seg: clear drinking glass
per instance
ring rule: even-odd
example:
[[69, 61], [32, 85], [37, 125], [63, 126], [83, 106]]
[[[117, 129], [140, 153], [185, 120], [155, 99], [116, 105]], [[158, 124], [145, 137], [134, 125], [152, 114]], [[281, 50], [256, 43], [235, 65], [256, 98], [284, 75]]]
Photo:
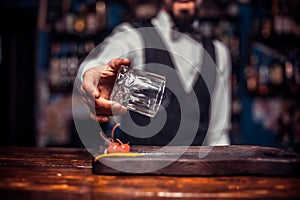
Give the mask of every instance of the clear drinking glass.
[[111, 96], [111, 100], [119, 103], [130, 110], [134, 111], [147, 116], [151, 117], [155, 116], [160, 106], [163, 96], [165, 88], [166, 82], [166, 77], [153, 73], [142, 70], [136, 69], [126, 66], [121, 66], [118, 73], [113, 89]]

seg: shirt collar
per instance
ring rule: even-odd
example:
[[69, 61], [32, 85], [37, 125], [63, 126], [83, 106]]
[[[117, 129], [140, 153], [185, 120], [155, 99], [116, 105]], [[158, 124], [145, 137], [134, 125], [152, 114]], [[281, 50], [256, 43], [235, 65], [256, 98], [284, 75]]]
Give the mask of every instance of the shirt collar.
[[158, 13], [155, 18], [153, 18], [152, 22], [154, 25], [159, 27], [162, 28], [172, 29], [173, 25], [174, 27], [174, 22], [173, 22], [171, 17], [165, 10], [161, 9]]

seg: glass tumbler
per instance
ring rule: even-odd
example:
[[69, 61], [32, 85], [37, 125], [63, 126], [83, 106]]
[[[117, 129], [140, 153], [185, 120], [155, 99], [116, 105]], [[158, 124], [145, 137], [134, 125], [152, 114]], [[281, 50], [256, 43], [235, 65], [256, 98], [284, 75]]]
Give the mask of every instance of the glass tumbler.
[[138, 69], [136, 69], [126, 66], [121, 66], [117, 75], [115, 83], [112, 92], [111, 96], [111, 100], [119, 103], [130, 110], [151, 117], [155, 116], [161, 104], [165, 88], [166, 82], [166, 77], [153, 73]]

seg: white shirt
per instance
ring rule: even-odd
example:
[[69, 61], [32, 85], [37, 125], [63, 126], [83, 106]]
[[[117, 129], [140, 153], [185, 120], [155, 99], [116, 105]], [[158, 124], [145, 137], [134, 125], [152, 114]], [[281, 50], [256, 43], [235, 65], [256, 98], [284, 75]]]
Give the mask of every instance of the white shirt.
[[[229, 145], [230, 143], [228, 132], [230, 128], [231, 100], [231, 87], [230, 83], [231, 67], [231, 62], [228, 49], [224, 44], [217, 40], [213, 41], [215, 49], [216, 63], [219, 76], [216, 81], [212, 96], [211, 118], [206, 138], [204, 142], [205, 145]], [[152, 24], [159, 29], [157, 29], [169, 52], [172, 52], [172, 58], [181, 81], [184, 88], [187, 92], [193, 85], [197, 79], [197, 70], [201, 70], [201, 66], [203, 50], [202, 46], [186, 35], [178, 33], [178, 37], [174, 40], [173, 22], [169, 15], [164, 11], [162, 9], [155, 18], [152, 19]], [[81, 65], [78, 73], [81, 78], [85, 71], [90, 68], [107, 64], [111, 59], [122, 57], [131, 58], [131, 66], [142, 68], [144, 62], [143, 39], [139, 32], [129, 23], [122, 23], [113, 30], [112, 34], [108, 37], [98, 46], [94, 49]], [[192, 65], [185, 65], [187, 61]], [[198, 66], [196, 67], [186, 67], [188, 66]]]

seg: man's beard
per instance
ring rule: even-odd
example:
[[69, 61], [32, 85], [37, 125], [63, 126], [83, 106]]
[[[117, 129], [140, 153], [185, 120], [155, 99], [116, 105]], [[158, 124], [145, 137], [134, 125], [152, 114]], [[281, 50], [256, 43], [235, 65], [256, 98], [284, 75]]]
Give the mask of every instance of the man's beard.
[[175, 16], [172, 11], [171, 16], [172, 18], [176, 27], [177, 30], [178, 28], [178, 31], [185, 32], [191, 32], [192, 30], [192, 24], [196, 18], [196, 15], [189, 15], [181, 16], [183, 15], [179, 16]]

